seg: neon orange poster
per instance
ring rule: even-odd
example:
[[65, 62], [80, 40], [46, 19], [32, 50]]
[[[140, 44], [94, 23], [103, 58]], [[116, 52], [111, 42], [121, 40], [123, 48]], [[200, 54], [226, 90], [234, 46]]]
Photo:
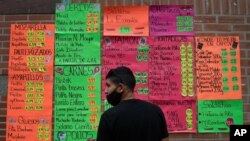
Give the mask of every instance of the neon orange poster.
[[214, 100], [235, 99], [242, 99], [241, 80], [240, 61], [240, 57], [239, 36], [219, 36], [217, 37], [196, 37], [196, 58], [197, 62], [196, 63], [197, 94], [199, 100]]
[[149, 32], [149, 26], [148, 28], [149, 20], [149, 10], [148, 6], [106, 6], [108, 7], [104, 7], [104, 14], [103, 18], [104, 26], [104, 36], [148, 36]]
[[54, 24], [12, 24], [11, 27], [9, 60], [8, 81], [8, 97], [7, 102], [6, 141], [25, 141], [29, 140], [38, 141], [51, 141], [52, 117], [52, 94], [53, 86], [54, 40]]

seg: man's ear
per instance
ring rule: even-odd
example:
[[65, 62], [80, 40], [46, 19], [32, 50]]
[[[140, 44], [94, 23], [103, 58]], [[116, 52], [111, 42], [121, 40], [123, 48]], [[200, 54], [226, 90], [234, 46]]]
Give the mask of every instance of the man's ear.
[[118, 86], [118, 92], [121, 93], [124, 91], [124, 86], [121, 82]]

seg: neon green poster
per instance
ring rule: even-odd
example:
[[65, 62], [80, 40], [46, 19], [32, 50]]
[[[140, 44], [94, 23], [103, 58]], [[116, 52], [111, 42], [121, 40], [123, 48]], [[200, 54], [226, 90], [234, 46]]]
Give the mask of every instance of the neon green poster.
[[96, 138], [97, 130], [101, 113], [101, 77], [101, 73], [100, 66], [56, 66], [55, 69], [54, 101], [54, 141], [85, 141]]
[[239, 125], [243, 124], [243, 104], [242, 100], [199, 100], [198, 103], [198, 131], [201, 133], [223, 132], [229, 133], [230, 129], [230, 125], [235, 125], [239, 124]]
[[56, 29], [55, 52], [55, 65], [75, 65], [82, 64], [80, 65], [87, 64], [100, 64], [100, 58], [101, 54], [100, 41], [101, 34], [100, 33], [100, 5], [96, 3], [73, 3], [69, 4], [61, 3], [56, 5], [55, 24]]
[[69, 3], [71, 4], [64, 3], [60, 3], [56, 5], [55, 24], [56, 22], [56, 33], [100, 33], [100, 4], [98, 3]]
[[80, 34], [56, 34], [56, 39], [55, 58], [55, 64], [58, 65], [67, 65], [86, 64], [100, 64], [100, 50], [101, 52], [100, 45], [100, 38], [99, 36], [95, 36], [95, 34], [91, 33], [87, 34], [84, 33]]
[[102, 102], [103, 102], [104, 111], [105, 111], [113, 107], [111, 104], [109, 104], [107, 100], [103, 100]]

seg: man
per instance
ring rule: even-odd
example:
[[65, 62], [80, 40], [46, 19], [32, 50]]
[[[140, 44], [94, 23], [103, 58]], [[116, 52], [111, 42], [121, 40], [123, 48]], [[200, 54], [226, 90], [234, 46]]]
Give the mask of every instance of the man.
[[109, 71], [106, 77], [106, 87], [105, 92], [107, 95], [107, 100], [113, 107], [104, 112], [101, 118], [98, 130], [97, 141], [168, 141], [168, 132], [163, 112], [161, 110], [159, 107], [148, 102], [133, 98], [133, 93], [135, 86], [135, 78], [132, 71], [128, 68], [123, 66], [122, 67], [118, 67]]

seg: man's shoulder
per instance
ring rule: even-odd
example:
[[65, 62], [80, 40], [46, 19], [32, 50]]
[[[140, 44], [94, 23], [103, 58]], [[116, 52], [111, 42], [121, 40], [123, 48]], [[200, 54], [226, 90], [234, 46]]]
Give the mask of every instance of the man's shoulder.
[[152, 109], [159, 110], [160, 110], [160, 107], [155, 104], [154, 104], [149, 101], [138, 99], [129, 99], [131, 100], [127, 100], [121, 103], [116, 106], [112, 107], [105, 111], [104, 111], [103, 115], [109, 116], [110, 115], [114, 116], [114, 115], [118, 114], [126, 109], [126, 110], [130, 109], [132, 110], [130, 106], [138, 106], [142, 108]]
[[115, 107], [111, 107], [105, 111], [104, 111], [102, 115], [105, 116], [113, 116], [116, 112], [117, 114], [117, 106], [113, 106]]
[[160, 108], [155, 104], [151, 103], [150, 101], [142, 100], [138, 99], [138, 101], [139, 101], [144, 105], [154, 108], [158, 108], [156, 109]]

